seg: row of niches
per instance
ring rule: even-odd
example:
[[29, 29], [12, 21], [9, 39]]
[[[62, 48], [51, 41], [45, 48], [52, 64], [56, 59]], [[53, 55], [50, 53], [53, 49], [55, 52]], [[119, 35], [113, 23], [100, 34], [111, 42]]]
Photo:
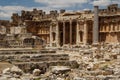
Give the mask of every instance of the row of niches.
[[39, 29], [38, 33], [41, 34], [49, 34], [49, 28], [43, 28]]
[[106, 24], [100, 26], [100, 32], [116, 32], [120, 31], [120, 24], [117, 24], [105, 25]]
[[87, 23], [85, 24], [79, 24], [79, 26], [78, 30], [80, 31], [84, 31], [84, 30], [86, 26], [88, 31], [92, 31], [93, 27], [93, 23]]

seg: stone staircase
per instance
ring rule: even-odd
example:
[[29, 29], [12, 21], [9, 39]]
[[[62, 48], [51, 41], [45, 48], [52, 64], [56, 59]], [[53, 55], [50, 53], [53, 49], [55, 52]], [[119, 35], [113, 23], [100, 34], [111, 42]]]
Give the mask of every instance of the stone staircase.
[[12, 64], [17, 66], [23, 70], [25, 72], [30, 72], [30, 73], [35, 69], [40, 69], [43, 73], [51, 66], [58, 66], [56, 65], [63, 66], [70, 66], [72, 68], [76, 67], [77, 63], [76, 61], [69, 61], [69, 55], [67, 54], [60, 54], [55, 52], [57, 51], [53, 50], [49, 50], [45, 49], [47, 50], [18, 50], [0, 51], [0, 60], [2, 61], [6, 61], [12, 63]]

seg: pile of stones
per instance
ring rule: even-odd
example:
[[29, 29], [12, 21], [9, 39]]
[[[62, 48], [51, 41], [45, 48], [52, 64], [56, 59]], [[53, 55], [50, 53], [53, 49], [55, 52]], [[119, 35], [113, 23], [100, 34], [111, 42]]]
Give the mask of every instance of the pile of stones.
[[8, 68], [4, 69], [0, 75], [0, 80], [20, 80], [20, 78], [24, 73], [22, 70], [15, 66], [11, 67], [13, 68]]
[[[14, 68], [15, 70], [11, 69], [13, 68], [8, 68], [2, 71], [2, 73], [0, 76], [0, 80], [120, 80], [120, 44], [107, 44], [103, 43], [105, 44], [93, 45], [87, 45], [75, 46], [71, 48], [61, 49], [57, 49], [56, 52], [60, 54], [65, 54], [69, 56], [69, 57], [68, 61], [72, 63], [70, 63], [65, 65], [52, 65], [48, 67], [44, 73], [42, 73], [42, 71], [39, 67], [34, 68], [31, 73], [25, 73], [21, 70], [18, 68]], [[71, 62], [71, 61], [75, 61], [76, 62]], [[72, 66], [74, 67], [71, 67]]]
[[80, 78], [87, 80], [96, 80], [94, 79], [101, 80], [109, 80], [107, 79], [114, 80], [119, 80], [120, 78], [120, 45], [119, 43], [117, 44], [107, 44], [91, 45], [82, 45], [77, 48], [75, 47], [71, 48], [74, 50], [72, 51], [68, 51], [66, 52], [64, 51], [66, 54], [69, 53], [71, 61], [72, 60], [76, 60], [79, 64], [79, 68], [77, 70], [73, 70], [74, 75], [75, 74], [72, 79], [74, 79], [75, 75], [78, 79], [79, 76], [80, 80], [82, 79]]

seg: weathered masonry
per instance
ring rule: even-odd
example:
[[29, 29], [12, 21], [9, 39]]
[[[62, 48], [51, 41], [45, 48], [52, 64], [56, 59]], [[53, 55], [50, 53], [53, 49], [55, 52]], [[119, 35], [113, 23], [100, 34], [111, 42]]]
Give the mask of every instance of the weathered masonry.
[[[91, 34], [90, 30], [92, 27], [92, 19], [90, 18], [86, 20], [87, 19], [75, 19], [80, 16], [79, 15], [72, 13], [73, 14], [69, 13], [67, 13], [61, 16], [65, 16], [63, 17], [58, 17], [58, 21], [56, 23], [54, 22], [52, 23], [56, 25], [50, 27], [50, 31], [51, 29], [50, 34], [51, 38], [50, 43], [53, 43], [53, 45], [55, 41], [56, 42], [56, 46], [60, 46], [68, 44], [71, 45], [79, 45], [81, 43], [85, 43], [83, 44], [91, 43], [92, 41], [92, 37], [91, 39], [92, 32]], [[88, 25], [91, 25], [89, 29], [88, 26]], [[65, 15], [71, 15], [70, 17]], [[53, 30], [56, 29], [55, 31]]]
[[120, 41], [120, 9], [118, 6], [118, 4], [111, 4], [105, 9], [99, 9], [99, 7], [98, 6], [94, 6], [94, 11], [90, 10], [88, 10], [77, 12], [65, 12], [65, 10], [60, 10], [59, 14], [56, 10], [54, 11], [50, 11], [50, 14], [47, 14], [41, 10], [33, 9], [33, 11], [22, 11], [22, 15], [20, 16], [16, 14], [15, 16], [15, 13], [12, 17], [12, 24], [14, 25], [23, 24], [25, 23], [29, 32], [32, 32], [33, 34], [38, 36], [42, 38], [45, 42], [51, 46], [60, 47], [60, 46], [71, 45], [91, 44], [101, 43], [105, 42], [106, 43], [119, 43]]
[[[57, 21], [52, 23], [56, 25], [50, 27], [50, 40], [51, 46], [53, 42], [53, 45], [60, 46], [68, 44], [71, 45], [80, 45], [81, 43], [84, 44], [91, 44], [104, 42], [109, 43], [119, 43], [120, 41], [120, 9], [117, 4], [111, 4], [113, 5], [109, 5], [107, 9], [99, 9], [99, 7], [98, 6], [94, 6], [94, 12], [90, 11], [85, 11], [78, 13], [80, 12], [66, 13], [62, 14], [57, 17]], [[55, 31], [53, 30], [56, 29]]]
[[100, 10], [99, 21], [99, 41], [101, 42], [112, 43], [116, 43], [120, 42], [120, 7], [119, 9], [117, 4], [113, 4], [115, 5], [108, 6], [108, 8], [106, 9], [102, 9]]
[[39, 37], [43, 40], [48, 44], [51, 42], [49, 42], [50, 40], [50, 36], [49, 38], [50, 33], [49, 28], [50, 30], [50, 25], [51, 21], [50, 20], [36, 21], [32, 21], [28, 20], [30, 21], [26, 21], [27, 29], [28, 31], [33, 33], [35, 35]]

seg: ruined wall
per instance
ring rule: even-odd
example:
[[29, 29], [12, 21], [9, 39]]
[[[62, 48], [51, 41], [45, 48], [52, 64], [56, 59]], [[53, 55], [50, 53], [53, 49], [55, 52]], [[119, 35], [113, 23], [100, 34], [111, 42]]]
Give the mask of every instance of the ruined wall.
[[6, 20], [0, 20], [0, 26], [4, 26], [9, 27], [10, 25], [10, 21]]
[[[106, 9], [98, 9], [98, 16], [99, 16], [98, 20], [98, 24], [93, 20], [95, 16], [93, 15], [94, 13], [94, 11], [89, 10], [77, 12], [65, 12], [65, 10], [60, 10], [60, 13], [58, 13], [55, 9], [54, 11], [50, 11], [49, 14], [47, 14], [42, 10], [33, 9], [33, 11], [24, 11], [24, 9], [21, 13], [21, 16], [20, 16], [17, 14], [13, 14], [12, 19], [12, 25], [18, 25], [25, 24], [27, 27], [27, 31], [33, 33], [31, 34], [36, 35], [42, 39], [43, 39], [47, 44], [52, 43], [50, 44], [55, 43], [56, 45], [60, 44], [59, 45], [67, 44], [71, 43], [78, 44], [84, 43], [85, 45], [87, 43], [92, 44], [94, 40], [93, 39], [93, 35], [96, 36], [94, 33], [96, 31], [95, 29], [93, 33], [93, 25], [94, 21], [99, 28], [97, 34], [98, 32], [97, 39], [98, 39], [97, 42], [104, 42], [109, 43], [113, 42], [115, 43], [120, 42], [120, 37], [119, 39], [120, 33], [120, 23], [119, 25], [120, 19], [120, 9], [117, 4], [111, 4], [113, 5], [109, 5]], [[70, 31], [70, 25], [70, 21], [74, 21], [75, 25], [71, 25], [73, 27], [73, 31]], [[54, 30], [50, 29], [50, 26], [54, 27], [53, 26], [55, 25], [50, 25], [55, 22], [58, 23], [58, 26], [55, 26]], [[73, 40], [72, 38], [71, 40], [69, 35], [74, 35], [72, 36]], [[62, 24], [59, 24], [59, 22], [62, 22]], [[65, 24], [65, 25], [63, 24], [64, 22]], [[65, 26], [66, 28], [63, 27]], [[64, 29], [66, 30], [63, 30]], [[65, 37], [66, 36], [68, 37]]]
[[8, 33], [9, 33], [11, 24], [10, 25], [10, 21], [6, 20], [0, 20], [0, 33], [5, 33], [3, 34]]
[[26, 11], [22, 10], [21, 12], [21, 16], [20, 16], [17, 14], [13, 14], [12, 19], [12, 23], [10, 23], [14, 26], [19, 25], [26, 25], [27, 27], [27, 31], [31, 33], [33, 33], [33, 35], [35, 35], [39, 37], [45, 41], [47, 43], [49, 43], [50, 40], [49, 33], [51, 21], [53, 19], [57, 19], [55, 18], [59, 15], [58, 14], [56, 10], [48, 12], [50, 13], [48, 14], [47, 14], [42, 10], [33, 9], [33, 11]]
[[50, 30], [49, 32], [50, 28], [50, 25], [51, 21], [47, 21], [49, 20], [45, 21], [26, 21], [27, 28], [28, 32], [34, 33], [32, 34], [35, 35], [39, 37], [47, 43], [49, 43], [50, 39], [50, 35], [49, 37], [50, 33], [49, 35]]
[[107, 9], [102, 10], [104, 9], [100, 10], [99, 16], [100, 14], [99, 21], [100, 19], [99, 28], [99, 33], [100, 31], [99, 36], [100, 34], [99, 40], [100, 42], [113, 43], [119, 43], [120, 41], [120, 7], [119, 9], [117, 4], [113, 4], [111, 6], [110, 4], [107, 8]]

